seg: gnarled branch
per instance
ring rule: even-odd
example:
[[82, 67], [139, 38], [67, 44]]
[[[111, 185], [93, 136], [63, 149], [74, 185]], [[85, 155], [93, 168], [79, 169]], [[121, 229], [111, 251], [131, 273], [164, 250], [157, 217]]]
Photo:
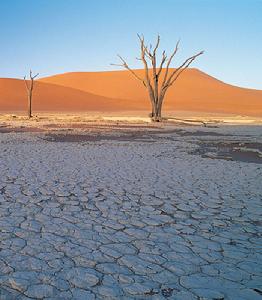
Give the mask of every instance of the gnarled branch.
[[166, 86], [170, 86], [174, 83], [184, 70], [188, 68], [190, 65], [196, 58], [204, 53], [204, 51], [200, 51], [200, 52], [187, 59], [177, 68], [172, 72], [164, 87]]
[[126, 69], [132, 73], [135, 78], [141, 81], [142, 81], [143, 84], [145, 85], [145, 84], [144, 80], [137, 75], [129, 66], [125, 60], [119, 55], [117, 55], [122, 62], [122, 64], [110, 64], [116, 66], [120, 66]]

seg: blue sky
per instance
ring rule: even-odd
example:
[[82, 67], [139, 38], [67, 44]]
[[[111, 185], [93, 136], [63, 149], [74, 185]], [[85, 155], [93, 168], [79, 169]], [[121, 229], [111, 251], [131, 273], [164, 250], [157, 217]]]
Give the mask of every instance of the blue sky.
[[262, 89], [262, 0], [0, 0], [0, 77], [23, 77], [30, 68], [44, 76], [71, 71], [92, 71], [115, 70], [110, 64], [117, 62], [116, 54], [119, 53], [129, 61], [131, 66], [138, 68], [140, 63], [134, 59], [140, 53], [136, 33], [143, 33], [146, 39], [152, 42], [159, 33], [162, 39], [162, 47], [170, 53], [179, 38], [181, 39], [180, 52], [176, 60], [177, 63], [188, 56], [200, 50], [205, 50], [205, 54], [197, 60], [194, 66], [215, 77], [231, 84], [258, 89]]

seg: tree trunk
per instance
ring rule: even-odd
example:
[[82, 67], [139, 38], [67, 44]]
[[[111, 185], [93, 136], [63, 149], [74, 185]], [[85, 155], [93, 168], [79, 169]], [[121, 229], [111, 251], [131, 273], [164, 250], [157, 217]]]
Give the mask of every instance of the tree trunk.
[[30, 119], [32, 116], [32, 92], [30, 92], [28, 96], [28, 118]]
[[155, 101], [151, 101], [152, 111], [150, 115], [152, 121], [154, 122], [155, 121], [156, 113], [156, 106]]
[[161, 103], [158, 103], [155, 117], [156, 121], [157, 122], [161, 122], [162, 118], [162, 107], [160, 106], [163, 106], [159, 104]]
[[152, 112], [152, 118], [151, 118], [153, 122], [160, 122], [161, 120], [161, 110], [160, 113], [158, 109], [155, 109], [155, 112]]

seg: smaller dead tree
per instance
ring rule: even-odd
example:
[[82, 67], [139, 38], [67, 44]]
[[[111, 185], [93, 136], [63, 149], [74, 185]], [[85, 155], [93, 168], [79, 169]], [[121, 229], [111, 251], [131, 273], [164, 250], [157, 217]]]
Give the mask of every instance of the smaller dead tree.
[[179, 41], [177, 43], [175, 48], [169, 57], [167, 56], [166, 51], [162, 52], [160, 61], [158, 66], [157, 63], [157, 53], [159, 48], [160, 42], [160, 36], [158, 35], [156, 43], [154, 47], [151, 45], [148, 47], [145, 43], [144, 37], [139, 35], [138, 36], [140, 43], [140, 57], [136, 58], [143, 63], [144, 73], [143, 77], [138, 76], [134, 70], [130, 68], [126, 61], [119, 55], [118, 56], [122, 64], [111, 64], [114, 65], [119, 66], [124, 68], [131, 72], [133, 76], [141, 82], [147, 90], [151, 104], [152, 110], [151, 116], [152, 120], [158, 122], [162, 120], [162, 107], [165, 96], [168, 89], [172, 86], [182, 73], [183, 71], [187, 69], [196, 58], [205, 52], [201, 51], [194, 55], [186, 59], [181, 65], [174, 69], [171, 69], [170, 66], [174, 58], [178, 51]]
[[28, 118], [30, 119], [32, 116], [32, 101], [33, 93], [34, 83], [34, 79], [40, 74], [38, 73], [35, 75], [33, 75], [31, 69], [29, 75], [29, 80], [26, 79], [26, 76], [24, 76], [24, 80], [27, 91], [28, 99]]

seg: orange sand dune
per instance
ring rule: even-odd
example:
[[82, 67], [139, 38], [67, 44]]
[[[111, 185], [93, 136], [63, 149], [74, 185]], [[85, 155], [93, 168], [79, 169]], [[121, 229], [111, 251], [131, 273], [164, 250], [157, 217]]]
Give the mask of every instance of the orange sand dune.
[[[133, 110], [135, 105], [126, 103], [126, 100], [112, 99], [75, 89], [58, 85], [37, 81], [35, 84], [33, 99], [33, 111], [95, 111], [100, 112], [117, 111], [127, 109]], [[25, 85], [23, 81], [18, 79], [0, 78], [0, 111], [13, 112], [27, 110], [27, 95]]]
[[[242, 88], [226, 84], [196, 69], [187, 69], [174, 85], [172, 86], [167, 94], [164, 106], [164, 111], [185, 110], [220, 113], [228, 113], [257, 116], [262, 116], [262, 91]], [[72, 72], [40, 79], [41, 82], [52, 83], [77, 89], [106, 97], [121, 99], [126, 99], [126, 110], [131, 104], [135, 107], [142, 110], [149, 107], [147, 94], [142, 84], [138, 81], [127, 71], [113, 71], [109, 72]], [[137, 74], [142, 76], [144, 70], [136, 70]]]
[[[105, 113], [110, 112], [119, 112], [123, 113], [131, 111], [150, 111], [150, 105], [146, 91], [142, 84], [138, 81], [127, 71], [114, 71], [110, 72], [81, 72], [69, 73], [43, 78], [37, 81], [34, 90], [33, 111], [86, 111], [101, 112]], [[229, 113], [253, 116], [262, 116], [262, 91], [236, 87], [224, 83], [196, 69], [187, 69], [167, 94], [164, 106], [164, 112], [173, 112], [178, 110], [202, 112], [223, 113]], [[26, 110], [27, 102], [27, 98], [25, 86], [23, 80], [4, 78], [0, 80], [0, 111], [7, 111], [12, 112]], [[142, 70], [136, 70], [137, 74], [142, 76]]]

